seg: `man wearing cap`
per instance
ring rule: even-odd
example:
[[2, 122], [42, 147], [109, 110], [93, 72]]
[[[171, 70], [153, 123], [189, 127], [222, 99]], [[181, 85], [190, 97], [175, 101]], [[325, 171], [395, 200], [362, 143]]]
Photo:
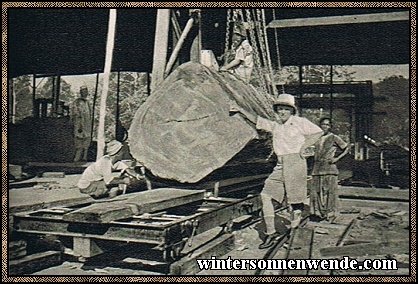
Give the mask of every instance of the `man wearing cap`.
[[[122, 174], [126, 173], [131, 176], [137, 177], [137, 174], [132, 170], [128, 168], [130, 167], [121, 161], [123, 156], [122, 143], [113, 139], [106, 146], [106, 154], [95, 162], [86, 168], [81, 177], [77, 185], [81, 193], [85, 193], [90, 195], [94, 198], [100, 198], [108, 195], [115, 196], [118, 190], [110, 192], [112, 187], [116, 187], [120, 184], [125, 184], [129, 183], [129, 177], [122, 178]], [[113, 177], [112, 170], [122, 170], [121, 174], [119, 178]]]
[[235, 52], [235, 58], [230, 62], [220, 68], [220, 71], [225, 71], [232, 70], [232, 73], [247, 83], [250, 81], [253, 68], [254, 65], [253, 60], [253, 49], [249, 42], [246, 38], [246, 33], [245, 28], [241, 25], [236, 25], [234, 31], [232, 38], [232, 48]]
[[322, 130], [315, 124], [306, 119], [296, 115], [297, 109], [294, 96], [287, 94], [281, 94], [273, 103], [273, 107], [275, 114], [275, 120], [270, 120], [259, 116], [255, 116], [237, 105], [233, 106], [231, 112], [240, 112], [251, 121], [256, 124], [256, 128], [262, 130], [272, 133], [273, 139], [273, 149], [277, 157], [278, 161], [272, 172], [265, 182], [261, 195], [263, 207], [263, 215], [266, 226], [266, 240], [258, 247], [261, 249], [270, 247], [274, 242], [275, 237], [277, 237], [275, 226], [275, 216], [272, 199], [282, 203], [286, 197], [292, 213], [291, 222], [291, 228], [297, 228], [301, 220], [301, 216], [307, 196], [307, 164], [304, 155], [304, 151], [318, 140], [322, 134]]
[[91, 112], [91, 108], [89, 103], [87, 99], [88, 93], [87, 86], [84, 85], [80, 87], [80, 97], [73, 102], [71, 106], [70, 114], [74, 127], [74, 139], [76, 154], [75, 152], [74, 162], [79, 162], [80, 160], [87, 161], [87, 157], [88, 149], [90, 145], [91, 141], [91, 129], [92, 123]]

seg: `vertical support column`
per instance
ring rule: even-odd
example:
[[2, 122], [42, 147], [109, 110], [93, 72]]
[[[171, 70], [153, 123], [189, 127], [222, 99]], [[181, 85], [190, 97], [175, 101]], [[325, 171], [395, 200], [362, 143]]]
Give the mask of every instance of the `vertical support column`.
[[92, 113], [91, 122], [91, 138], [93, 138], [94, 125], [95, 111], [96, 104], [98, 91], [99, 77], [99, 73], [97, 73], [96, 76], [95, 89], [93, 99], [93, 104], [91, 112]]
[[330, 65], [330, 118], [332, 121], [333, 117], [334, 102], [333, 93], [333, 65]]
[[[299, 67], [299, 90], [298, 94], [297, 94], [300, 100], [302, 99], [302, 93], [303, 77], [303, 67], [301, 64]], [[302, 114], [302, 109], [303, 108], [299, 107], [300, 114]]]
[[106, 103], [109, 87], [109, 82], [112, 62], [114, 43], [115, 34], [116, 26], [116, 9], [110, 9], [109, 17], [108, 34], [107, 38], [106, 55], [104, 71], [103, 87], [102, 91], [100, 107], [99, 123], [98, 130], [98, 137], [97, 154], [96, 159], [100, 158], [104, 155], [105, 141], [105, 133], [104, 129], [105, 125]]
[[154, 45], [153, 67], [152, 71], [151, 92], [153, 92], [158, 85], [163, 81], [164, 77], [164, 73], [166, 66], [167, 51], [169, 34], [170, 13], [170, 9], [158, 9], [157, 12], [156, 31]]
[[16, 121], [16, 94], [14, 86], [14, 79], [12, 78], [8, 80], [9, 93], [10, 99], [11, 97], [9, 108], [9, 123], [10, 121], [13, 125]]
[[54, 92], [53, 95], [52, 116], [56, 116], [58, 115], [57, 111], [58, 111], [59, 98], [60, 94], [60, 89], [61, 77], [59, 74], [57, 77], [56, 75], [56, 80], [55, 87], [53, 91]]
[[73, 240], [73, 250], [75, 254], [86, 258], [92, 257], [99, 254], [103, 253], [102, 249], [98, 247], [94, 240], [93, 240], [89, 238], [78, 237], [74, 237]]
[[[119, 107], [120, 101], [120, 72], [118, 69], [117, 76], [117, 87], [116, 98], [116, 102], [115, 121], [115, 137], [117, 141], [119, 129], [121, 126], [119, 122], [120, 118], [120, 105]], [[123, 140], [123, 137], [122, 138]]]
[[201, 39], [201, 16], [200, 9], [191, 9], [190, 11], [190, 15], [193, 16], [198, 28], [196, 37], [194, 38], [191, 49], [190, 54], [190, 61], [193, 62], [200, 63], [201, 61], [202, 40]]
[[36, 75], [34, 72], [33, 76], [32, 87], [32, 105], [33, 117], [39, 117], [39, 106], [37, 106], [36, 101]]

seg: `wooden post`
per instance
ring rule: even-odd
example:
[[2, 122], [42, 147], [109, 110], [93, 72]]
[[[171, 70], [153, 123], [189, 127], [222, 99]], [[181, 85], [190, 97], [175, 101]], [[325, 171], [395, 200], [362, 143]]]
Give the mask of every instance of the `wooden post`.
[[8, 87], [9, 85], [9, 92], [11, 95], [10, 107], [10, 111], [9, 122], [10, 120], [13, 125], [16, 121], [16, 94], [14, 86], [14, 79], [10, 77]]
[[56, 81], [55, 86], [53, 91], [54, 93], [53, 99], [52, 114], [53, 116], [57, 116], [57, 113], [59, 101], [60, 90], [61, 76], [59, 75], [56, 76]]
[[[173, 27], [172, 34], [172, 43], [171, 43], [173, 47], [176, 46], [180, 37], [182, 32], [176, 15], [174, 11], [172, 9], [171, 18], [171, 26]], [[175, 62], [174, 67], [175, 68], [180, 65], [180, 61], [178, 58]]]
[[333, 65], [330, 65], [330, 118], [332, 122], [333, 116], [334, 105], [333, 88], [333, 75], [334, 71], [333, 69]]
[[198, 9], [192, 9], [191, 8], [190, 13], [192, 17], [194, 13], [195, 21], [196, 22], [197, 22], [198, 29], [197, 34], [194, 40], [193, 41], [190, 53], [190, 61], [198, 63], [200, 63], [201, 59], [202, 42], [201, 37], [201, 17], [200, 10]]
[[79, 237], [74, 237], [73, 240], [73, 250], [76, 255], [79, 255], [86, 258], [92, 257], [97, 255], [103, 253], [103, 250], [97, 245], [95, 241], [89, 238]]
[[32, 96], [33, 110], [32, 108], [33, 113], [33, 117], [39, 117], [39, 109], [37, 105], [36, 107], [36, 75], [34, 72], [33, 77], [32, 92]]
[[120, 127], [119, 118], [120, 120], [120, 109], [119, 105], [120, 101], [120, 72], [118, 69], [117, 76], [117, 86], [116, 99], [116, 103], [115, 122], [115, 138], [119, 137], [118, 136], [118, 132]]
[[184, 30], [172, 53], [165, 69], [164, 76], [166, 76], [170, 73], [172, 66], [173, 68], [174, 63], [177, 58], [179, 52], [183, 44], [185, 39], [193, 26], [194, 20], [193, 18], [190, 18], [188, 21]]
[[103, 156], [104, 152], [105, 142], [105, 130], [104, 132], [106, 109], [106, 103], [109, 87], [109, 81], [111, 69], [112, 60], [114, 43], [116, 23], [116, 9], [110, 9], [109, 17], [108, 34], [107, 38], [106, 55], [104, 71], [103, 87], [102, 89], [99, 118], [97, 153], [96, 160]]
[[93, 138], [94, 122], [95, 113], [95, 109], [97, 97], [98, 89], [99, 77], [99, 73], [97, 73], [96, 78], [95, 89], [93, 99], [93, 104], [91, 114], [91, 136], [89, 137]]
[[[303, 77], [303, 66], [301, 65], [299, 65], [299, 93], [297, 94], [300, 100], [302, 100], [302, 93]], [[299, 109], [300, 115], [302, 115], [302, 109], [300, 106]]]
[[170, 9], [158, 9], [157, 12], [156, 31], [154, 45], [154, 53], [152, 75], [151, 92], [155, 90], [156, 86], [157, 86], [163, 81], [164, 77], [164, 72], [166, 64], [167, 51], [168, 43], [169, 32], [170, 14]]

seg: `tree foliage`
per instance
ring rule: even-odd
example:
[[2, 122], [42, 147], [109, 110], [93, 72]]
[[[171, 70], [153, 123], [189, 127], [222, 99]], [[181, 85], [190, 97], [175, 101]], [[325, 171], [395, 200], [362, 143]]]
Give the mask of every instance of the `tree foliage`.
[[[18, 123], [22, 121], [23, 119], [32, 115], [32, 98], [33, 94], [32, 89], [32, 75], [24, 75], [13, 79], [13, 89], [15, 101], [14, 100], [15, 108], [15, 112], [14, 114], [15, 118], [15, 122]], [[11, 112], [13, 107], [9, 104], [9, 112]], [[9, 100], [9, 103], [12, 103], [12, 100]]]
[[409, 80], [401, 76], [391, 76], [386, 78], [374, 85], [374, 93], [375, 97], [382, 97], [384, 100], [378, 100], [375, 104], [375, 111], [382, 112], [386, 112], [386, 115], [374, 118], [374, 139], [381, 142], [405, 147], [409, 147], [410, 129], [410, 101]]
[[[136, 111], [139, 107], [146, 99], [148, 97], [147, 86], [147, 73], [127, 72], [120, 72], [119, 85], [119, 117], [121, 125], [126, 129], [129, 129], [131, 123]], [[115, 138], [116, 116], [118, 75], [116, 71], [115, 73], [111, 73], [109, 84], [109, 93], [107, 97], [105, 124], [105, 137], [107, 141]], [[97, 128], [99, 119], [100, 97], [102, 87], [102, 83], [100, 81], [98, 96], [96, 100], [94, 123], [94, 133], [93, 137], [97, 137]]]

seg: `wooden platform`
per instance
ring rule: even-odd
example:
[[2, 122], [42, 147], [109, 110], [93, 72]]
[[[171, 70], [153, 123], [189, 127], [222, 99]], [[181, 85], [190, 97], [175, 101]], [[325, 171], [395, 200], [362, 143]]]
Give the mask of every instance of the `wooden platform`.
[[158, 189], [118, 196], [110, 200], [105, 200], [93, 204], [84, 208], [79, 209], [64, 215], [62, 220], [76, 222], [103, 223], [128, 218], [138, 214], [150, 213], [198, 201], [203, 201], [205, 191], [167, 188], [160, 188]]

